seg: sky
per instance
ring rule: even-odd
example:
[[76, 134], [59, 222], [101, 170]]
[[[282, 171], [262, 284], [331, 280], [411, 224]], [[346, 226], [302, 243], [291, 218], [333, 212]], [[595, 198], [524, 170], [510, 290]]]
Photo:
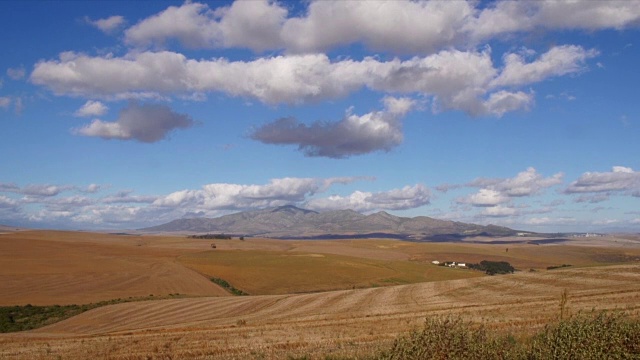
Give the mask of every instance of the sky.
[[169, 1], [10, 1], [0, 3], [0, 224], [38, 228], [99, 230], [144, 228], [181, 218], [222, 216], [230, 213], [286, 205], [321, 211], [352, 209], [366, 214], [382, 211], [405, 217], [420, 216], [544, 232], [640, 231], [640, 42], [640, 1], [316, 1], [294, 2], [258, 0], [229, 2]]

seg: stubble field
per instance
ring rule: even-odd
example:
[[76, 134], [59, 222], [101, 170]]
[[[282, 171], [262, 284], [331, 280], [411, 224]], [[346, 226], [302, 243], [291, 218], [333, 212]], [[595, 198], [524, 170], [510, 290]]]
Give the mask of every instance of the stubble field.
[[[558, 316], [561, 293], [568, 293], [567, 309], [573, 313], [595, 309], [616, 309], [637, 317], [640, 313], [640, 251], [635, 238], [599, 239], [599, 243], [582, 243], [578, 246], [513, 244], [505, 245], [469, 244], [422, 244], [385, 240], [313, 241], [283, 241], [262, 239], [216, 240], [217, 249], [211, 250], [209, 241], [172, 237], [126, 236], [72, 232], [27, 231], [0, 235], [0, 305], [82, 303], [134, 296], [185, 294], [187, 298], [134, 302], [105, 306], [37, 330], [0, 335], [0, 358], [24, 359], [81, 358], [143, 359], [150, 358], [283, 358], [303, 355], [320, 358], [330, 355], [366, 354], [381, 346], [386, 346], [394, 337], [422, 324], [426, 316], [437, 314], [461, 314], [467, 319], [485, 323], [495, 329], [520, 336], [540, 328]], [[508, 261], [521, 271], [513, 275], [487, 276], [471, 270], [442, 268], [430, 264], [431, 260], [473, 262], [484, 260]], [[220, 277], [253, 296], [232, 296], [208, 280], [209, 276]], [[547, 267], [571, 263], [571, 267], [547, 271]]]

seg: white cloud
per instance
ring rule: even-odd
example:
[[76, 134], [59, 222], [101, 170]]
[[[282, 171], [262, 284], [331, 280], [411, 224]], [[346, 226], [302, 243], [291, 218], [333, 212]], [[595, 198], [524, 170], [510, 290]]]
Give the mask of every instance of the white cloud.
[[47, 210], [62, 212], [67, 212], [78, 211], [85, 207], [96, 203], [96, 200], [83, 196], [76, 196], [63, 197], [59, 198], [48, 198], [37, 202], [46, 205]]
[[489, 207], [483, 210], [480, 214], [480, 215], [488, 217], [508, 217], [513, 216], [518, 214], [517, 210], [513, 208], [500, 205], [497, 206]]
[[6, 196], [0, 195], [0, 208], [6, 209], [7, 208], [12, 208], [10, 209], [16, 208], [19, 204], [19, 202]]
[[525, 224], [532, 225], [573, 225], [578, 221], [574, 218], [570, 217], [533, 217], [535, 218], [530, 218], [524, 221]]
[[310, 4], [304, 17], [288, 19], [282, 29], [282, 37], [289, 51], [304, 52], [313, 52], [327, 50], [337, 46], [362, 42], [372, 49], [402, 53], [431, 53], [459, 42], [461, 35], [458, 30], [473, 11], [471, 3], [460, 1], [379, 1], [372, 3], [361, 1], [315, 1]]
[[508, 202], [515, 197], [522, 197], [535, 195], [552, 186], [562, 184], [564, 173], [558, 173], [550, 177], [545, 178], [540, 174], [533, 167], [529, 167], [512, 178], [500, 179], [495, 179], [479, 178], [467, 184], [467, 186], [481, 188], [477, 193], [458, 200], [459, 203], [465, 203], [477, 206], [496, 206]]
[[372, 193], [370, 192], [356, 191], [346, 197], [335, 195], [325, 198], [312, 199], [306, 202], [304, 206], [310, 209], [321, 211], [348, 209], [359, 211], [390, 210], [398, 210], [416, 208], [430, 203], [431, 194], [428, 188], [421, 184], [411, 186], [406, 186], [400, 189], [395, 189], [383, 192]]
[[0, 108], [7, 109], [11, 104], [11, 98], [7, 97], [0, 97]]
[[492, 86], [517, 86], [534, 83], [552, 77], [583, 71], [585, 61], [598, 55], [597, 50], [586, 50], [580, 46], [572, 45], [554, 47], [534, 61], [526, 63], [522, 55], [515, 53], [506, 54], [503, 59], [505, 64], [500, 76], [493, 80]]
[[475, 194], [473, 194], [465, 198], [459, 200], [460, 203], [466, 203], [470, 204], [474, 206], [489, 207], [495, 206], [509, 201], [509, 197], [502, 193], [498, 191], [491, 189], [481, 189]]
[[21, 114], [24, 109], [24, 105], [22, 99], [23, 98], [17, 97], [14, 100], [14, 112], [19, 115]]
[[0, 183], [0, 192], [19, 192], [20, 188], [19, 186], [13, 183]]
[[308, 156], [321, 156], [335, 158], [341, 158], [368, 153], [381, 150], [388, 151], [401, 143], [403, 139], [401, 118], [415, 106], [415, 102], [408, 98], [398, 98], [387, 97], [382, 100], [386, 109], [358, 116], [349, 109], [342, 120], [334, 123], [316, 122], [308, 126], [292, 118], [284, 118], [260, 127], [251, 134], [251, 138], [269, 144], [294, 144]]
[[495, 179], [479, 178], [467, 184], [467, 186], [476, 187], [484, 187], [496, 190], [510, 197], [517, 197], [534, 195], [549, 187], [563, 183], [564, 173], [558, 173], [550, 177], [546, 178], [539, 174], [534, 167], [530, 167], [526, 170], [519, 173], [513, 178], [501, 179]]
[[44, 184], [40, 184], [36, 185], [29, 185], [17, 191], [15, 191], [25, 195], [40, 197], [46, 197], [55, 196], [64, 191], [70, 190], [74, 188], [73, 186], [69, 186], [65, 185], [64, 186]]
[[[326, 54], [276, 56], [248, 61], [229, 61], [225, 59], [199, 60], [188, 59], [182, 54], [171, 52], [134, 52], [121, 57], [94, 57], [70, 52], [61, 54], [59, 60], [39, 61], [31, 75], [32, 82], [49, 88], [57, 94], [108, 99], [141, 96], [148, 97], [200, 93], [213, 91], [235, 96], [255, 98], [265, 103], [302, 103], [342, 97], [364, 88], [391, 94], [416, 94], [433, 97], [441, 109], [458, 109], [474, 115], [501, 115], [508, 111], [529, 108], [533, 102], [532, 93], [512, 92], [495, 88], [497, 84], [524, 85], [553, 76], [581, 70], [581, 66], [570, 62], [582, 62], [584, 57], [574, 57], [558, 62], [546, 60], [551, 54], [564, 52], [553, 47], [548, 53], [542, 55], [540, 61], [546, 64], [541, 71], [515, 70], [512, 65], [505, 68], [509, 75], [505, 77], [493, 65], [489, 50], [471, 51], [446, 50], [426, 57], [417, 57], [403, 61], [399, 59], [384, 61], [369, 56], [359, 61], [345, 59], [332, 62]], [[589, 53], [580, 47], [570, 47], [573, 53]]]
[[9, 77], [14, 80], [19, 80], [23, 78], [25, 76], [26, 72], [25, 68], [21, 66], [22, 67], [16, 68], [8, 68], [6, 72]]
[[167, 40], [176, 39], [186, 46], [192, 48], [245, 47], [258, 51], [282, 47], [279, 33], [288, 11], [274, 2], [263, 0], [259, 1], [236, 1], [230, 6], [212, 10], [206, 4], [186, 2], [179, 7], [171, 6], [160, 13], [143, 20], [126, 31], [125, 40], [128, 44], [145, 47], [151, 45], [164, 46]]
[[519, 110], [529, 110], [533, 105], [534, 101], [534, 97], [533, 93], [515, 92], [510, 92], [502, 90], [490, 95], [489, 99], [484, 104], [484, 113], [491, 114], [500, 117], [508, 112]]
[[260, 208], [283, 205], [305, 201], [307, 197], [327, 190], [332, 184], [339, 183], [343, 184], [364, 179], [360, 177], [353, 177], [349, 178], [330, 178], [326, 179], [304, 178], [285, 178], [273, 179], [266, 185], [250, 185], [218, 183], [204, 185], [201, 190], [184, 190], [175, 192], [159, 198], [153, 202], [153, 206], [188, 209], [192, 211], [199, 210], [241, 210], [253, 208]]
[[303, 15], [290, 17], [286, 7], [274, 1], [236, 1], [230, 6], [213, 9], [203, 3], [187, 2], [180, 6], [171, 6], [159, 13], [143, 20], [126, 31], [125, 41], [132, 46], [162, 46], [172, 40], [177, 40], [186, 47], [197, 48], [241, 47], [259, 51], [284, 49], [290, 53], [314, 53], [326, 51], [337, 47], [360, 43], [376, 51], [417, 54], [431, 54], [446, 48], [472, 45], [503, 35], [513, 36], [526, 31], [534, 31], [621, 29], [638, 25], [640, 17], [640, 5], [634, 1], [496, 1], [481, 9], [477, 1], [377, 1], [373, 4], [361, 1], [311, 1]]
[[171, 131], [180, 128], [184, 129], [193, 125], [194, 121], [187, 115], [173, 112], [169, 107], [162, 105], [148, 104], [142, 105], [132, 102], [120, 112], [118, 119], [114, 122], [105, 122], [98, 119], [93, 120], [91, 124], [73, 130], [77, 135], [100, 137], [104, 139], [136, 140], [141, 142], [150, 143], [156, 142], [166, 138]]
[[99, 101], [88, 100], [83, 106], [74, 113], [75, 116], [80, 117], [84, 117], [99, 116], [103, 115], [108, 111], [108, 107]]
[[124, 17], [116, 15], [117, 16], [112, 16], [107, 18], [95, 20], [91, 20], [91, 19], [85, 16], [85, 21], [89, 24], [97, 28], [103, 32], [108, 34], [114, 32], [123, 26], [126, 22]]
[[628, 193], [634, 196], [640, 196], [640, 173], [628, 167], [614, 166], [611, 172], [587, 172], [580, 176], [577, 180], [573, 182], [565, 189], [565, 193], [571, 194], [574, 193], [587, 193], [616, 192]]
[[101, 188], [101, 186], [97, 184], [91, 184], [87, 186], [87, 187], [84, 191], [88, 193], [94, 193], [98, 192]]
[[624, 1], [615, 0], [611, 1], [497, 1], [478, 13], [465, 24], [464, 28], [475, 41], [486, 40], [500, 35], [535, 30], [554, 30], [571, 29], [588, 30], [611, 29], [622, 29], [632, 26], [637, 26], [640, 19], [640, 4], [634, 1]]
[[121, 203], [152, 203], [157, 200], [158, 200], [159, 196], [130, 195], [132, 191], [121, 191], [115, 194], [105, 197], [101, 199], [101, 202], [106, 204]]
[[545, 189], [552, 186], [562, 184], [564, 173], [558, 173], [550, 177], [545, 178], [540, 174], [533, 167], [529, 167], [524, 171], [517, 174], [516, 177], [503, 180], [493, 185], [493, 187], [511, 197], [531, 196], [539, 193]]

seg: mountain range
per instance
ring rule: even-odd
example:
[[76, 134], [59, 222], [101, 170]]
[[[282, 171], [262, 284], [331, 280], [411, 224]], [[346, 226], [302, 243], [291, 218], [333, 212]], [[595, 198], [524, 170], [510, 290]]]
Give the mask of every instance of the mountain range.
[[382, 211], [367, 216], [352, 210], [344, 210], [317, 212], [288, 205], [279, 207], [237, 213], [214, 218], [192, 218], [178, 219], [161, 225], [140, 229], [141, 232], [217, 233], [231, 234], [241, 236], [255, 236], [277, 238], [302, 239], [350, 238], [371, 237], [395, 238], [415, 241], [426, 240], [449, 240], [475, 236], [503, 236], [516, 235], [517, 231], [509, 228], [492, 225], [486, 226], [431, 218], [425, 216], [411, 217], [398, 217]]

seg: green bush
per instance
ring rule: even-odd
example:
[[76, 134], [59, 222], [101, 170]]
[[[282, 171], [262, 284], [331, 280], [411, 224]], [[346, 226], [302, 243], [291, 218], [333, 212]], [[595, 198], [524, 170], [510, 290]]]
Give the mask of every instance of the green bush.
[[[116, 299], [80, 305], [73, 304], [69, 305], [36, 306], [29, 304], [22, 306], [0, 306], [0, 333], [16, 332], [34, 329], [48, 325], [71, 317], [92, 309], [108, 305], [129, 302], [155, 299], [153, 295], [149, 295], [149, 297], [130, 297], [127, 299]], [[161, 296], [155, 298], [159, 299], [164, 298]]]
[[481, 271], [485, 271], [487, 275], [503, 274], [514, 273], [515, 269], [510, 263], [503, 261], [492, 261], [484, 260], [477, 264], [468, 264], [467, 267]]
[[626, 319], [622, 315], [601, 313], [590, 316], [582, 315], [574, 317], [551, 326], [547, 326], [544, 331], [533, 338], [529, 347], [527, 359], [595, 359], [640, 359], [640, 322]]
[[459, 317], [433, 317], [427, 319], [422, 330], [414, 331], [410, 335], [396, 339], [390, 350], [381, 353], [374, 358], [387, 360], [398, 359], [408, 360], [437, 359], [500, 359], [509, 358], [515, 348], [511, 338], [502, 338], [491, 336], [483, 326], [479, 327], [464, 321]]
[[395, 359], [411, 360], [424, 359], [502, 359], [529, 360], [564, 359], [588, 360], [605, 359], [640, 359], [640, 321], [626, 318], [621, 314], [604, 313], [581, 315], [549, 325], [541, 332], [532, 337], [518, 342], [512, 336], [492, 334], [483, 327], [464, 321], [459, 317], [444, 317], [428, 318], [422, 330], [416, 330], [408, 335], [396, 339], [390, 349], [376, 354], [371, 358], [388, 360]]
[[220, 278], [212, 277], [210, 280], [214, 283], [222, 287], [234, 295], [238, 296], [242, 296], [249, 295], [249, 294], [241, 290], [234, 287], [225, 280]]

